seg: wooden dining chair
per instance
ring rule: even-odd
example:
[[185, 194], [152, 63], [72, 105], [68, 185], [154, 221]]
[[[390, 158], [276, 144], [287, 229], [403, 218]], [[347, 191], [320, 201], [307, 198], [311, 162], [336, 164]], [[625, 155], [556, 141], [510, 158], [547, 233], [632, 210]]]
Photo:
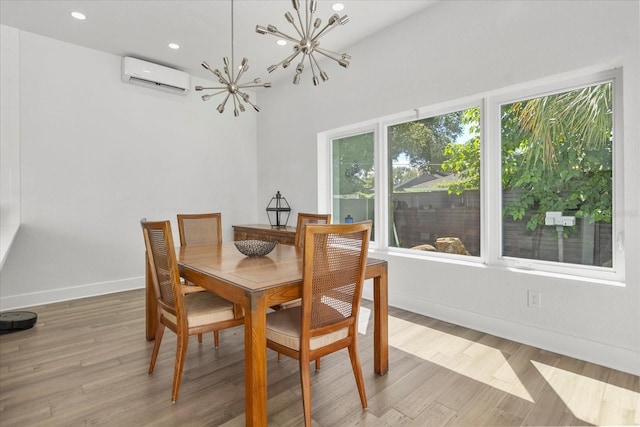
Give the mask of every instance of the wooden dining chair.
[[222, 243], [222, 222], [221, 213], [204, 213], [200, 214], [178, 214], [177, 217], [179, 232], [181, 246], [193, 245], [216, 244]]
[[304, 241], [305, 231], [307, 224], [331, 224], [331, 214], [298, 213], [297, 218], [297, 222], [295, 238], [295, 246], [299, 248], [304, 248]]
[[299, 360], [305, 426], [311, 426], [310, 368], [310, 362], [347, 347], [362, 406], [367, 408], [367, 402], [357, 344], [357, 318], [361, 297], [372, 223], [369, 221], [352, 224], [330, 225], [307, 225], [305, 236], [302, 293], [301, 305], [273, 312], [267, 314], [267, 347], [280, 353]]
[[[304, 239], [306, 227], [309, 224], [331, 224], [331, 214], [298, 213], [296, 231], [294, 245], [300, 249], [304, 249]], [[300, 299], [297, 299], [280, 304], [272, 308], [278, 310], [300, 305]], [[319, 361], [318, 359], [316, 368], [319, 369]]]
[[[180, 242], [180, 246], [194, 245], [215, 244], [222, 243], [222, 224], [221, 213], [204, 213], [200, 214], [178, 214], [177, 218]], [[205, 291], [205, 289], [190, 281], [184, 280], [182, 287], [183, 294]], [[214, 343], [216, 347], [219, 345], [219, 331], [214, 331]], [[198, 334], [198, 342], [202, 344], [202, 334]]]
[[171, 401], [177, 401], [188, 344], [189, 336], [209, 332], [213, 332], [243, 324], [242, 314], [234, 309], [234, 304], [210, 292], [191, 293], [183, 295], [170, 222], [166, 221], [152, 222], [142, 220], [141, 223], [155, 296], [157, 303], [157, 329], [155, 335], [155, 340], [148, 372], [152, 376], [165, 329], [165, 326], [177, 334], [177, 344]]

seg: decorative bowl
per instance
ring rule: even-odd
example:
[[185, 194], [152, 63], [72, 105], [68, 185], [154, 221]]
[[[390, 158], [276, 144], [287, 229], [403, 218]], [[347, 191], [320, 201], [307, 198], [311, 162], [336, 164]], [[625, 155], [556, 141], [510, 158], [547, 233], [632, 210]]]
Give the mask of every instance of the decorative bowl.
[[234, 241], [236, 248], [243, 254], [250, 257], [259, 257], [264, 256], [271, 252], [275, 247], [277, 245], [277, 241], [246, 240], [240, 241]]

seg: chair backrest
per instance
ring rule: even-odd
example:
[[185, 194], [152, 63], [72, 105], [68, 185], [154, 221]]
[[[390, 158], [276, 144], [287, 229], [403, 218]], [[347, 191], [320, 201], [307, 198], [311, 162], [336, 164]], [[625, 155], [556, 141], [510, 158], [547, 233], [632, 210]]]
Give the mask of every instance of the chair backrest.
[[205, 213], [203, 214], [178, 214], [177, 217], [179, 230], [180, 242], [181, 246], [193, 245], [216, 244], [222, 242], [222, 236], [221, 213]]
[[170, 222], [166, 221], [151, 222], [143, 219], [141, 223], [147, 254], [149, 264], [149, 268], [158, 305], [162, 308], [177, 316], [178, 320], [184, 315], [184, 304], [182, 294], [180, 290], [180, 279], [173, 239]]
[[352, 224], [320, 225], [309, 224], [306, 228], [305, 239], [302, 302], [302, 327], [301, 334], [304, 342], [316, 335], [321, 335], [343, 327], [355, 325], [361, 297], [371, 229], [372, 225], [371, 220]]
[[304, 248], [305, 231], [307, 224], [331, 224], [331, 214], [298, 213], [297, 219], [297, 223], [295, 239], [295, 246], [299, 248]]

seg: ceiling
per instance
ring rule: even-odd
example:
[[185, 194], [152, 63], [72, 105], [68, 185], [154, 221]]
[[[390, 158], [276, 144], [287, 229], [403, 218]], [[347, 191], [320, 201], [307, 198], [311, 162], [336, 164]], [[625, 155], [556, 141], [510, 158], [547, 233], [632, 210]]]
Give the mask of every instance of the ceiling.
[[[95, 0], [73, 1], [43, 0], [0, 0], [0, 22], [4, 25], [120, 56], [131, 56], [173, 67], [204, 78], [215, 80], [212, 74], [200, 66], [204, 59], [213, 68], [222, 68], [224, 56], [231, 58], [231, 0], [196, 1], [150, 0]], [[266, 71], [268, 66], [278, 63], [292, 52], [292, 45], [278, 46], [274, 35], [261, 35], [255, 32], [256, 25], [274, 24], [280, 31], [300, 39], [283, 15], [287, 12], [296, 15], [290, 0], [237, 0], [233, 3], [234, 23], [234, 58], [237, 65], [244, 56], [249, 59], [250, 70], [244, 75], [249, 79], [259, 77], [272, 82], [281, 78], [291, 81], [295, 72], [291, 69], [284, 71], [280, 68], [270, 74]], [[331, 8], [332, 3], [339, 1], [346, 7], [338, 15], [349, 15], [349, 22], [332, 30], [321, 41], [321, 47], [332, 51], [349, 53], [348, 47], [385, 27], [393, 24], [433, 4], [435, 0], [319, 0], [314, 18], [321, 18], [323, 27], [334, 12]], [[340, 72], [341, 67], [333, 62], [322, 67], [331, 77]], [[79, 11], [86, 15], [86, 20], [80, 21], [69, 16], [72, 11]], [[168, 43], [177, 43], [181, 49], [175, 50], [168, 48]], [[303, 20], [305, 0], [300, 0]], [[308, 72], [303, 75], [303, 81], [311, 78]]]

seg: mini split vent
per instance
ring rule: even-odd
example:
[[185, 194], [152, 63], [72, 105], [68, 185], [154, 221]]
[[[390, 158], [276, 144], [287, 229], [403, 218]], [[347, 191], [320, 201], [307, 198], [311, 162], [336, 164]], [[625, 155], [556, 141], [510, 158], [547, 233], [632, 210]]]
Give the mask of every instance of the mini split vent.
[[190, 86], [190, 75], [184, 72], [160, 65], [130, 57], [122, 57], [122, 73], [121, 77], [123, 82], [147, 87], [160, 90], [167, 92], [184, 95], [188, 93]]

